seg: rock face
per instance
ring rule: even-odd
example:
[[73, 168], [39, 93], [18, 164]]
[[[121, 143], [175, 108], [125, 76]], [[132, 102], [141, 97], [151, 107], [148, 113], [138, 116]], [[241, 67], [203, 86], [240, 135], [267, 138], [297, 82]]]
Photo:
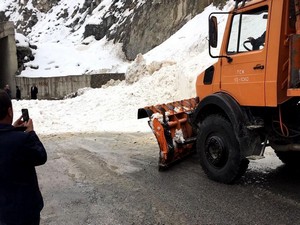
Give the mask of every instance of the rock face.
[[[30, 44], [29, 40], [24, 36], [20, 34], [18, 34], [15, 36], [16, 48], [17, 57], [18, 65], [18, 69], [16, 73], [18, 75], [20, 74], [25, 67], [24, 68], [24, 64], [33, 60], [34, 60], [33, 50], [36, 50], [38, 46]], [[33, 68], [33, 66], [30, 67]]]
[[[122, 43], [124, 53], [128, 60], [133, 60], [139, 53], [143, 54], [160, 44], [171, 36], [189, 20], [202, 11], [205, 7], [213, 2], [220, 6], [224, 0], [110, 0], [112, 2], [100, 0], [87, 0], [76, 3], [75, 0], [72, 8], [68, 5], [60, 0], [17, 0], [17, 6], [14, 10], [11, 5], [4, 11], [0, 12], [0, 21], [6, 21], [10, 19], [9, 15], [17, 10], [21, 19], [14, 21], [18, 32], [27, 35], [31, 32], [31, 28], [35, 26], [41, 16], [53, 12], [56, 8], [56, 20], [63, 18], [66, 27], [70, 28], [71, 32], [77, 32], [83, 25], [84, 31], [82, 34], [82, 39], [93, 35], [97, 41], [105, 37], [109, 40], [113, 40], [114, 43]], [[95, 15], [98, 19], [96, 23], [87, 20]]]
[[208, 1], [190, 0], [151, 0], [153, 1], [148, 1], [143, 5], [135, 10], [135, 12], [131, 18], [126, 18], [124, 25], [107, 34], [108, 38], [123, 43], [123, 50], [127, 58], [128, 59], [132, 60], [140, 53], [145, 53], [160, 44], [167, 39], [186, 23], [186, 22], [199, 13], [203, 11], [204, 7], [207, 6]]
[[[16, 25], [17, 29], [16, 28], [17, 32], [21, 33], [26, 35], [26, 34], [30, 33], [31, 28], [38, 22], [37, 12], [47, 13], [48, 11], [52, 9], [53, 6], [57, 5], [60, 1], [61, 0], [31, 0], [33, 1], [27, 0], [18, 0], [18, 5], [17, 9], [21, 17], [18, 21], [14, 21]], [[0, 13], [0, 22], [9, 20], [11, 18], [7, 17], [5, 18], [1, 17], [1, 11]], [[27, 5], [30, 1], [31, 3], [34, 8], [28, 7]]]
[[30, 61], [34, 60], [34, 57], [32, 53], [32, 48], [28, 47], [21, 46], [17, 46], [17, 55], [18, 65], [18, 69], [16, 73], [18, 76], [21, 73], [24, 68], [24, 64]]
[[32, 2], [33, 6], [39, 10], [41, 12], [48, 12], [53, 6], [57, 4], [60, 0], [32, 0]]

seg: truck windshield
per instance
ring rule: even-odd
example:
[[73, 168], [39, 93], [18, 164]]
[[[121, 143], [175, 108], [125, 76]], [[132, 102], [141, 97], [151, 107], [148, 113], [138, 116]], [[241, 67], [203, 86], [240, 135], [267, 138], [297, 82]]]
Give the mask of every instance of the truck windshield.
[[267, 22], [268, 14], [268, 7], [264, 7], [257, 10], [239, 14], [234, 15], [232, 22], [230, 36], [227, 49], [227, 54], [233, 54], [250, 51], [263, 49], [264, 47], [265, 38]]

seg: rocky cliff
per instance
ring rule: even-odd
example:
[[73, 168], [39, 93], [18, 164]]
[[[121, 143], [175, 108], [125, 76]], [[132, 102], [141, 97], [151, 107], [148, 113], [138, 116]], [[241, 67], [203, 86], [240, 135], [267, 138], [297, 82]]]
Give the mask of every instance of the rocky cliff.
[[[8, 4], [4, 9], [0, 9], [0, 21], [4, 21], [11, 20], [15, 22], [17, 32], [22, 33], [26, 36], [32, 34], [37, 23], [41, 20], [50, 20], [49, 14], [57, 21], [57, 25], [63, 23], [65, 28], [71, 33], [77, 32], [77, 35], [81, 36], [81, 40], [92, 35], [98, 40], [104, 37], [116, 43], [123, 43], [122, 48], [128, 60], [133, 60], [138, 53], [145, 53], [160, 44], [168, 38], [180, 28], [189, 20], [202, 11], [209, 4], [214, 0], [110, 0], [75, 0], [70, 1], [62, 0], [11, 0], [11, 4]], [[214, 4], [222, 4], [222, 0], [214, 1]], [[48, 31], [58, 29], [54, 27], [48, 27]], [[39, 36], [44, 35], [39, 33], [34, 35]]]

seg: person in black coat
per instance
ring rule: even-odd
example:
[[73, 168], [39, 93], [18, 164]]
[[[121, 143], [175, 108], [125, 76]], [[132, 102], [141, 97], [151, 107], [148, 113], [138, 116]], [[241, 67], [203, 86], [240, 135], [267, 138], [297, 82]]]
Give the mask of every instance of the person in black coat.
[[11, 99], [12, 98], [11, 93], [11, 91], [9, 85], [7, 85], [9, 84], [5, 85], [4, 89], [10, 98]]
[[16, 87], [16, 99], [19, 100], [21, 99], [21, 91], [17, 85]]
[[36, 85], [34, 84], [31, 88], [31, 99], [37, 99], [38, 89]]
[[40, 222], [40, 213], [44, 205], [43, 199], [39, 187], [35, 167], [44, 164], [47, 160], [47, 154], [45, 149], [34, 130], [32, 119], [27, 121], [23, 121], [21, 116], [12, 126], [13, 118], [13, 112], [12, 103], [9, 97], [5, 91], [0, 90], [0, 183], [0, 225], [38, 225]]

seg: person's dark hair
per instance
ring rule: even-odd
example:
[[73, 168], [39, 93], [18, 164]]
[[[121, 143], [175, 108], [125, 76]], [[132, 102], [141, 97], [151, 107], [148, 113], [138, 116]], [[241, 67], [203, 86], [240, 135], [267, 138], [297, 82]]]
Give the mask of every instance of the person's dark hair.
[[4, 119], [6, 117], [8, 110], [9, 107], [12, 107], [12, 103], [10, 98], [6, 92], [7, 91], [1, 90], [0, 91], [0, 120]]

